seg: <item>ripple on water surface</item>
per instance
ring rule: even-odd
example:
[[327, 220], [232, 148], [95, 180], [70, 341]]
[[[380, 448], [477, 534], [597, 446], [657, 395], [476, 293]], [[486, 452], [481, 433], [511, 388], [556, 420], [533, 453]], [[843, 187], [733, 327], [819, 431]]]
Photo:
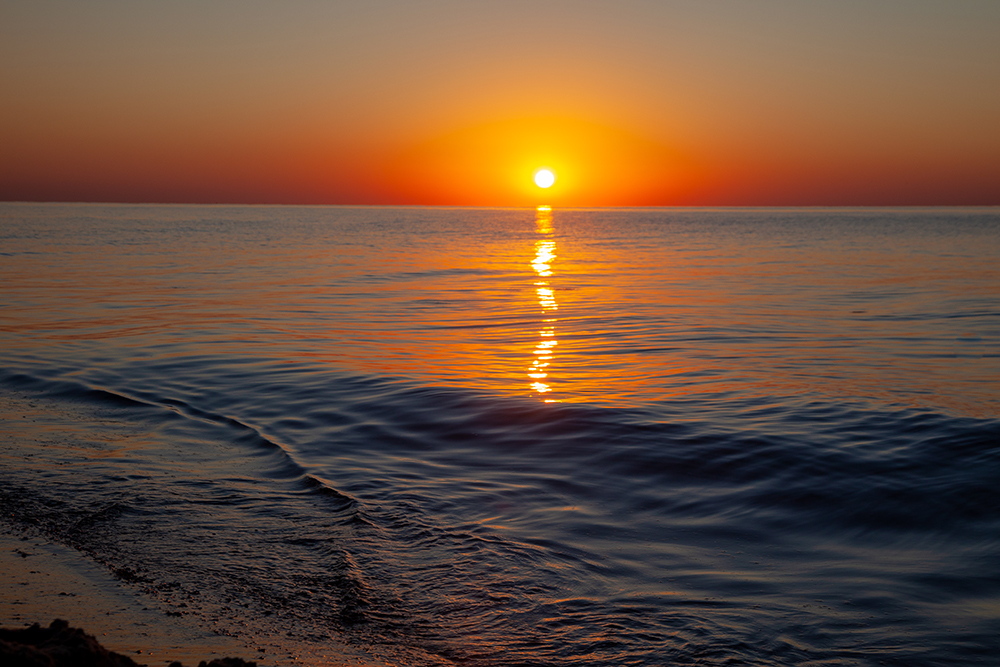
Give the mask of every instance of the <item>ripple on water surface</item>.
[[6, 402], [0, 465], [0, 502], [6, 520], [83, 549], [163, 605], [223, 632], [245, 633], [291, 652], [346, 639], [395, 664], [504, 664], [979, 665], [1000, 653], [1000, 579], [997, 575], [1000, 457], [997, 420], [1000, 220], [995, 210], [571, 211], [304, 208], [35, 206], [2, 204], [0, 230], [7, 253], [0, 268], [0, 381]]

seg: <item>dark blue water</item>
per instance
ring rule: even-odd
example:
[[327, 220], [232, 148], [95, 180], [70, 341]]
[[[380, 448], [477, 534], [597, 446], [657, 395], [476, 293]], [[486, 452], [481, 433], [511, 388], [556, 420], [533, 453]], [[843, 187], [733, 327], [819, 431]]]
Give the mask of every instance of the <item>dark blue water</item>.
[[525, 665], [993, 665], [1000, 646], [1000, 389], [1000, 214], [996, 209], [720, 210], [556, 210], [6, 205], [0, 206], [0, 383], [5, 434], [0, 444], [0, 505], [15, 530], [42, 532], [87, 552], [162, 606], [222, 632], [251, 636], [279, 657], [347, 640], [394, 664]]

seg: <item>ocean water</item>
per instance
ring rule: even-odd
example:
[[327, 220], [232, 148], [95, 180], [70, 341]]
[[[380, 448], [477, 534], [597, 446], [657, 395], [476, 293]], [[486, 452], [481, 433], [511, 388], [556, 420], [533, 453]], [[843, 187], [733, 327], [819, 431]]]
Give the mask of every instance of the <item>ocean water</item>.
[[13, 529], [51, 536], [89, 554], [165, 609], [220, 632], [254, 638], [266, 665], [345, 641], [397, 665], [751, 665], [756, 666], [993, 665], [1000, 644], [1000, 209], [512, 209], [58, 205], [3, 203], [0, 210], [0, 508]]

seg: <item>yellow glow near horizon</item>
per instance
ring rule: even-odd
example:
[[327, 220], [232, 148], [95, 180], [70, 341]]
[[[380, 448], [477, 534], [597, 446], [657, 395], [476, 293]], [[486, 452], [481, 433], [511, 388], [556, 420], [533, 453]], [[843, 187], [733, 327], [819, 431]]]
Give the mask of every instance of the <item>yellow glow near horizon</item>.
[[555, 175], [551, 170], [542, 168], [536, 171], [534, 175], [534, 181], [537, 186], [544, 189], [551, 187], [555, 181]]

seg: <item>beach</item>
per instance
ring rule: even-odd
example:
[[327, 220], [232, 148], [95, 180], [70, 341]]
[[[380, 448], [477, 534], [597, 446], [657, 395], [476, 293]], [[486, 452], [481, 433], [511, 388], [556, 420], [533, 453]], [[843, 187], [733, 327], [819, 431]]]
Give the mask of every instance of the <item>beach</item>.
[[191, 666], [221, 658], [236, 657], [265, 666], [287, 665], [349, 667], [383, 667], [388, 664], [356, 648], [328, 643], [324, 647], [295, 651], [264, 637], [262, 642], [251, 636], [235, 637], [217, 634], [188, 619], [160, 608], [153, 599], [137, 591], [79, 552], [49, 540], [18, 535], [6, 529], [0, 536], [0, 569], [5, 573], [0, 579], [0, 628], [13, 629], [26, 627], [36, 623], [46, 628], [55, 619], [69, 620], [71, 627], [81, 628], [97, 639], [104, 648], [130, 658], [138, 664], [156, 666], [178, 661]]
[[108, 649], [127, 656], [140, 663], [158, 665], [176, 661], [197, 665], [199, 661], [231, 656], [242, 656], [253, 660], [258, 654], [249, 644], [227, 637], [215, 635], [182, 618], [168, 616], [154, 604], [123, 584], [104, 569], [74, 550], [45, 539], [22, 537], [6, 532], [0, 538], [0, 566], [5, 574], [0, 581], [0, 627], [15, 628], [38, 623], [44, 627], [56, 619], [68, 619], [76, 627], [81, 627], [94, 636]]
[[[284, 637], [263, 637], [240, 631], [238, 625], [214, 626], [187, 612], [183, 602], [179, 607], [162, 604], [157, 590], [131, 576], [127, 568], [117, 572], [70, 545], [73, 537], [63, 534], [63, 540], [45, 533], [53, 527], [31, 522], [11, 525], [7, 514], [0, 518], [0, 617], [0, 628], [15, 629], [37, 624], [46, 627], [59, 618], [95, 637], [103, 647], [145, 665], [165, 665], [177, 660], [188, 666], [225, 657], [238, 657], [262, 665], [333, 665], [339, 667], [380, 667], [387, 664], [369, 652], [328, 640], [321, 646], [300, 646]], [[37, 453], [86, 447], [78, 437], [82, 431], [109, 444], [122, 436], [92, 414], [71, 404], [60, 405], [49, 400], [7, 392], [0, 395], [0, 458], [6, 463], [19, 459], [22, 466]]]

